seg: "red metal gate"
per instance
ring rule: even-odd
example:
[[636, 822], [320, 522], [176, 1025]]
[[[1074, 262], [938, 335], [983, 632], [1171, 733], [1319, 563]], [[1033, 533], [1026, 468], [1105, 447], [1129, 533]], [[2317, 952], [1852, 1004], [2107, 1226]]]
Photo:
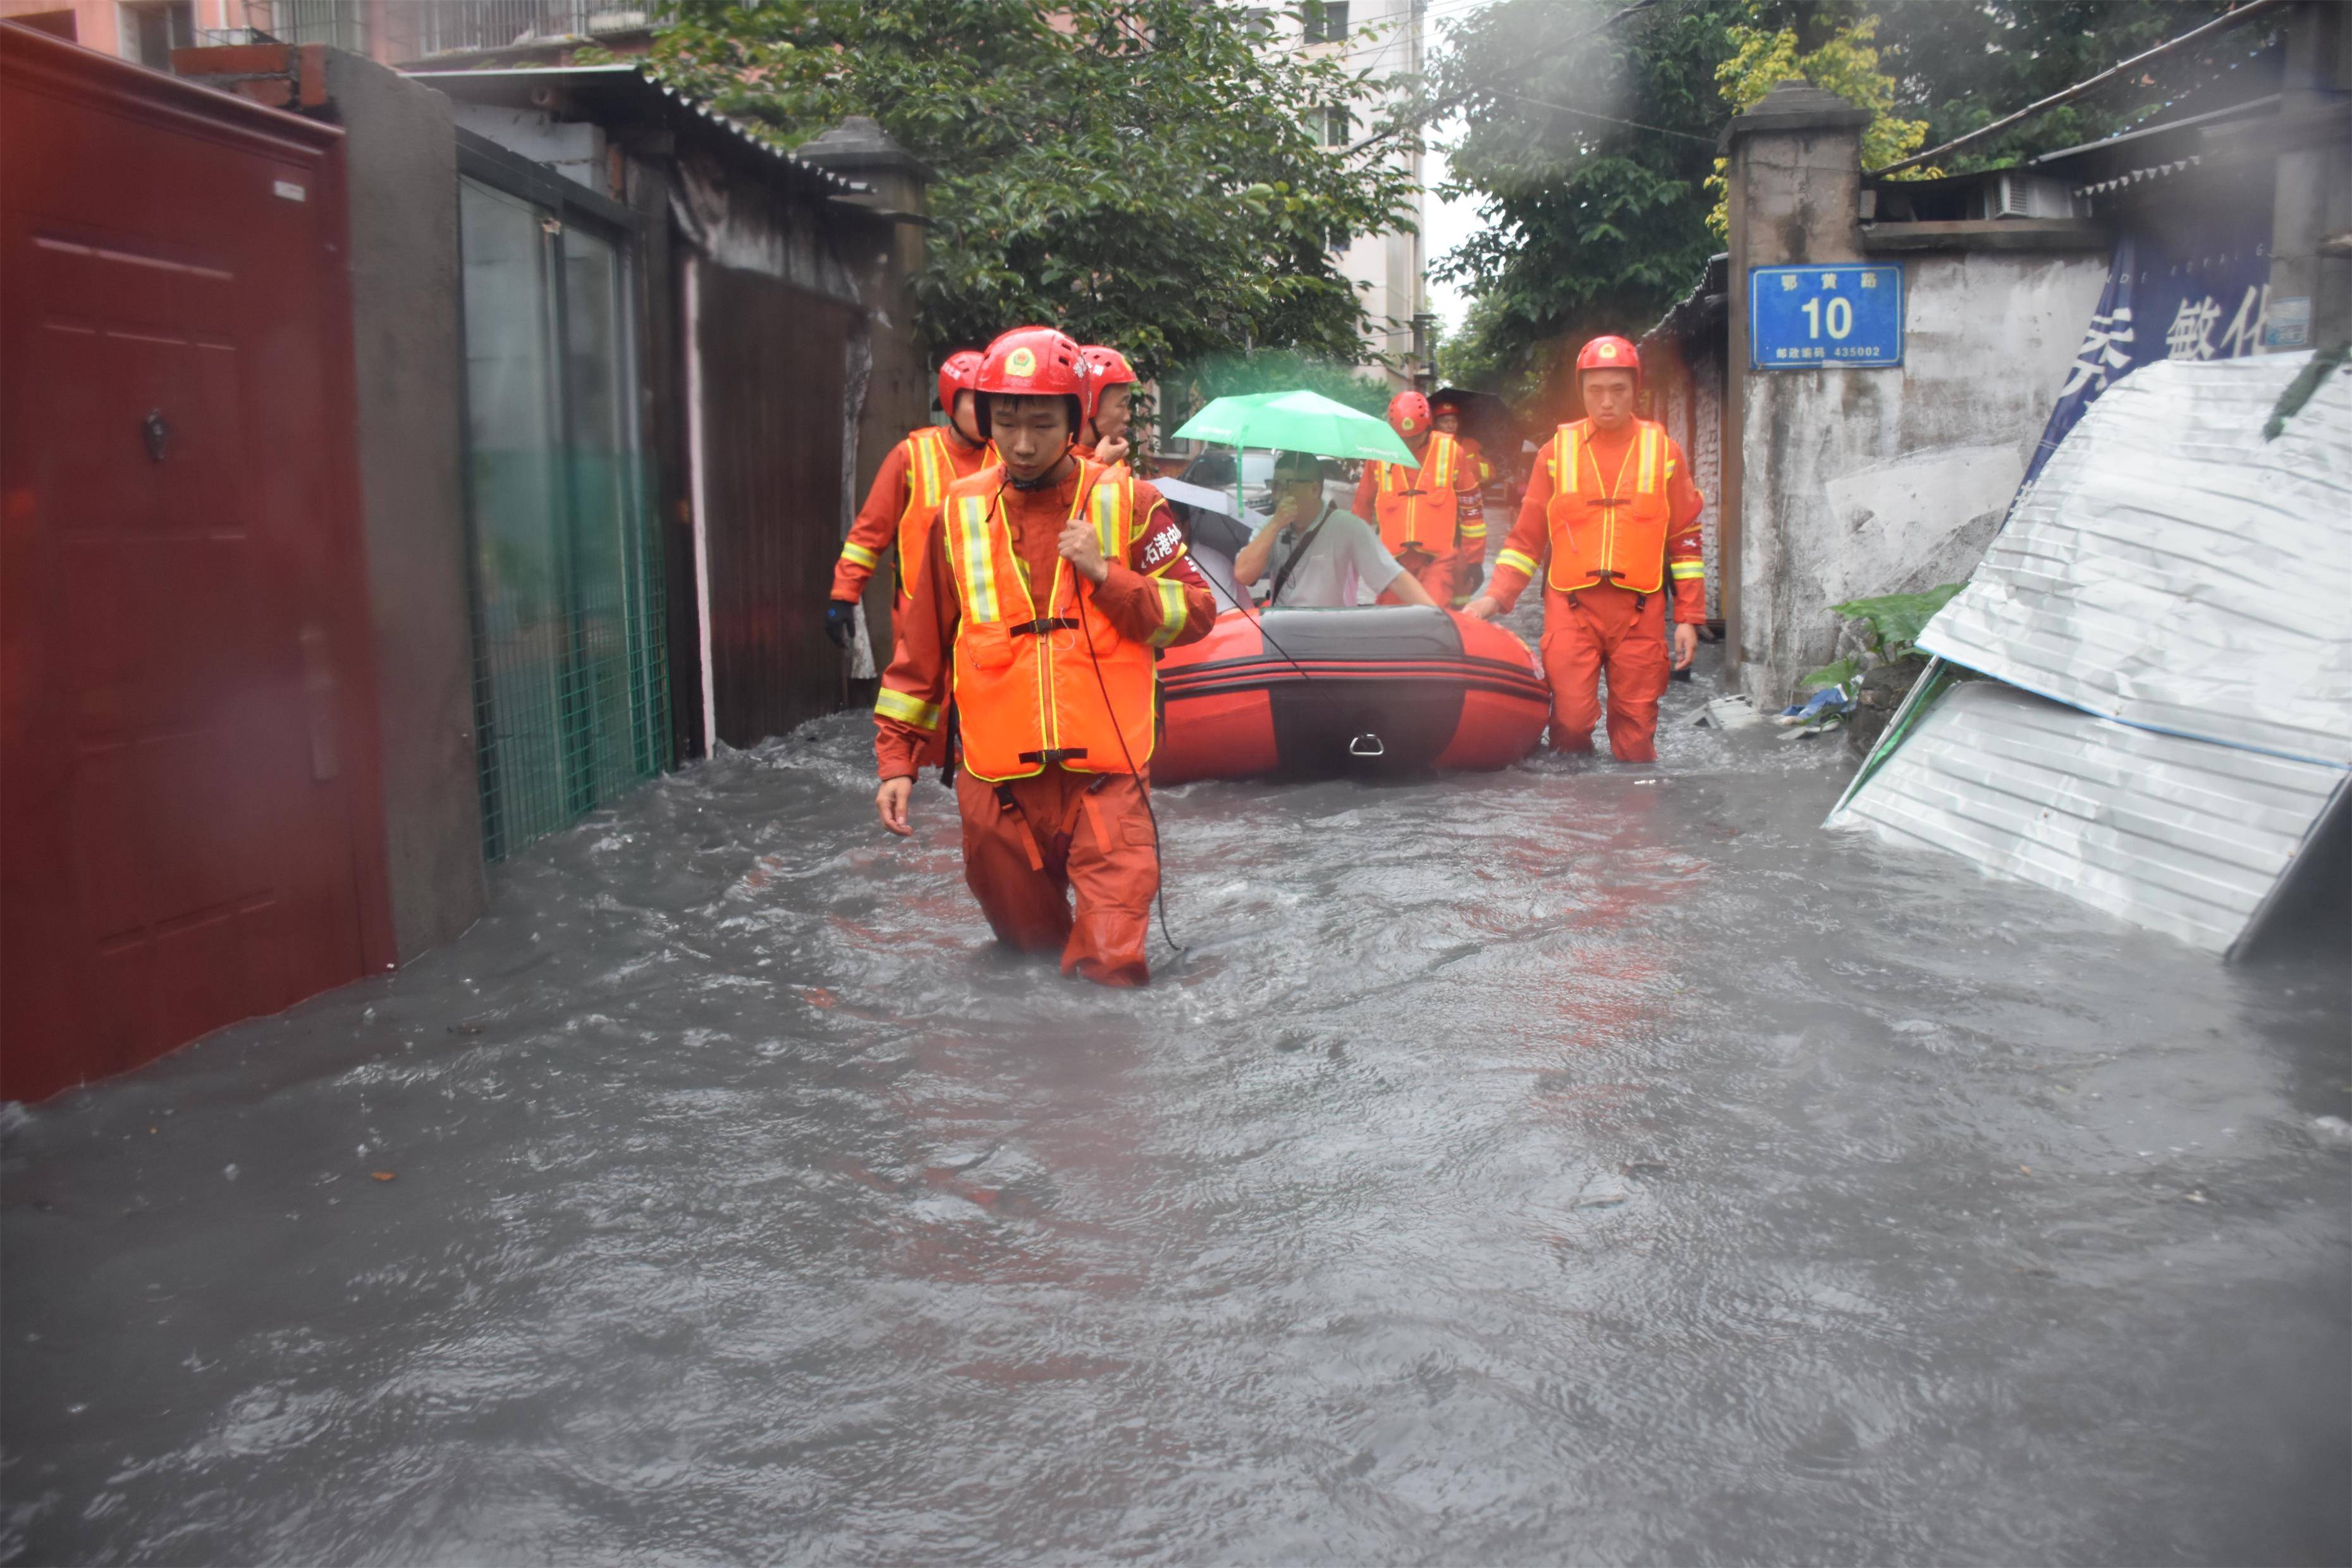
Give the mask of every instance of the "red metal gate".
[[0, 1097], [27, 1100], [142, 1061], [222, 1024], [280, 1007], [392, 962], [356, 471], [341, 133], [17, 28], [0, 26], [0, 259], [7, 283], [0, 294]]

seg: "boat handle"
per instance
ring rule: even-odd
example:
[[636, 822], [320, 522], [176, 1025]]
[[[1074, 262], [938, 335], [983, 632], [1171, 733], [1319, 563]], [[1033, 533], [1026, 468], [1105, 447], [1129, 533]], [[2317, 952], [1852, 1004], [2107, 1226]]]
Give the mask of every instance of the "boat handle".
[[1360, 757], [1379, 757], [1384, 755], [1384, 745], [1377, 734], [1366, 732], [1358, 735], [1349, 742], [1349, 750], [1351, 755]]

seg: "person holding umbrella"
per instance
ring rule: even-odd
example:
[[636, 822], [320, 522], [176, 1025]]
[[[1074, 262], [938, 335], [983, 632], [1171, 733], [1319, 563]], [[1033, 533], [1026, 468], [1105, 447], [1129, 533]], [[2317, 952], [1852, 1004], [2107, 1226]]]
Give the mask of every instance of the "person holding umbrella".
[[1324, 495], [1328, 473], [1322, 459], [1311, 454], [1286, 450], [1277, 455], [1273, 472], [1274, 514], [1234, 560], [1234, 575], [1241, 583], [1255, 584], [1271, 575], [1271, 584], [1258, 598], [1262, 607], [1342, 606], [1359, 604], [1359, 588], [1391, 594], [1406, 605], [1435, 605], [1431, 595], [1383, 548], [1379, 536], [1365, 520], [1335, 508]]

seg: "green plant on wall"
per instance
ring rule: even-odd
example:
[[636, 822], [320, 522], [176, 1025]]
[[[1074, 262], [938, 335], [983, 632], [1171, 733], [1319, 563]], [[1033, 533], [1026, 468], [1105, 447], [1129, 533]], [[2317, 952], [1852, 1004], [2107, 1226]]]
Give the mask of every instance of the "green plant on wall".
[[[1880, 23], [1876, 16], [1864, 16], [1838, 26], [1819, 47], [1802, 53], [1797, 29], [1738, 24], [1729, 28], [1736, 51], [1717, 68], [1723, 95], [1735, 112], [1746, 112], [1784, 80], [1800, 79], [1845, 99], [1874, 116], [1862, 135], [1862, 162], [1864, 169], [1885, 166], [1919, 151], [1927, 132], [1927, 121], [1903, 118], [1894, 113], [1902, 89], [1898, 77], [1882, 67], [1882, 54], [1894, 54], [1873, 44]], [[1708, 226], [1718, 238], [1727, 235], [1727, 161], [1717, 158], [1706, 185], [1715, 197]], [[1907, 178], [1930, 178], [1940, 172], [1931, 167], [1906, 172]]]
[[[1937, 612], [1966, 585], [1953, 582], [1917, 593], [1895, 594], [1844, 602], [1830, 606], [1832, 613], [1858, 625], [1867, 653], [1875, 657], [1873, 663], [1924, 662], [1925, 654], [1916, 647], [1916, 638]], [[1806, 688], [1843, 685], [1864, 672], [1864, 660], [1850, 656], [1805, 674], [1799, 683]]]

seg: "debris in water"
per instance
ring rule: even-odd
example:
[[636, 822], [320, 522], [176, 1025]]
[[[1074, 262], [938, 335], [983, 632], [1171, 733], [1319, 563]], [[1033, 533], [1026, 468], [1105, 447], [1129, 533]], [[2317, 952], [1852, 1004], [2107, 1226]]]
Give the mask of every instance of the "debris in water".
[[1622, 1176], [1613, 1173], [1605, 1173], [1592, 1179], [1578, 1194], [1571, 1206], [1578, 1209], [1616, 1206], [1629, 1201], [1633, 1190]]
[[469, 1036], [482, 1034], [484, 1027], [480, 1023], [463, 1022], [449, 1026], [447, 1032], [453, 1035], [463, 1035]]
[[1708, 701], [1692, 721], [1695, 726], [1722, 730], [1735, 730], [1759, 726], [1765, 722], [1764, 716], [1757, 712], [1750, 700], [1744, 695], [1734, 694], [1717, 698]]
[[390, 1182], [396, 1179], [396, 1173], [386, 1171], [376, 1171], [370, 1173], [373, 1179], [379, 1182]]

